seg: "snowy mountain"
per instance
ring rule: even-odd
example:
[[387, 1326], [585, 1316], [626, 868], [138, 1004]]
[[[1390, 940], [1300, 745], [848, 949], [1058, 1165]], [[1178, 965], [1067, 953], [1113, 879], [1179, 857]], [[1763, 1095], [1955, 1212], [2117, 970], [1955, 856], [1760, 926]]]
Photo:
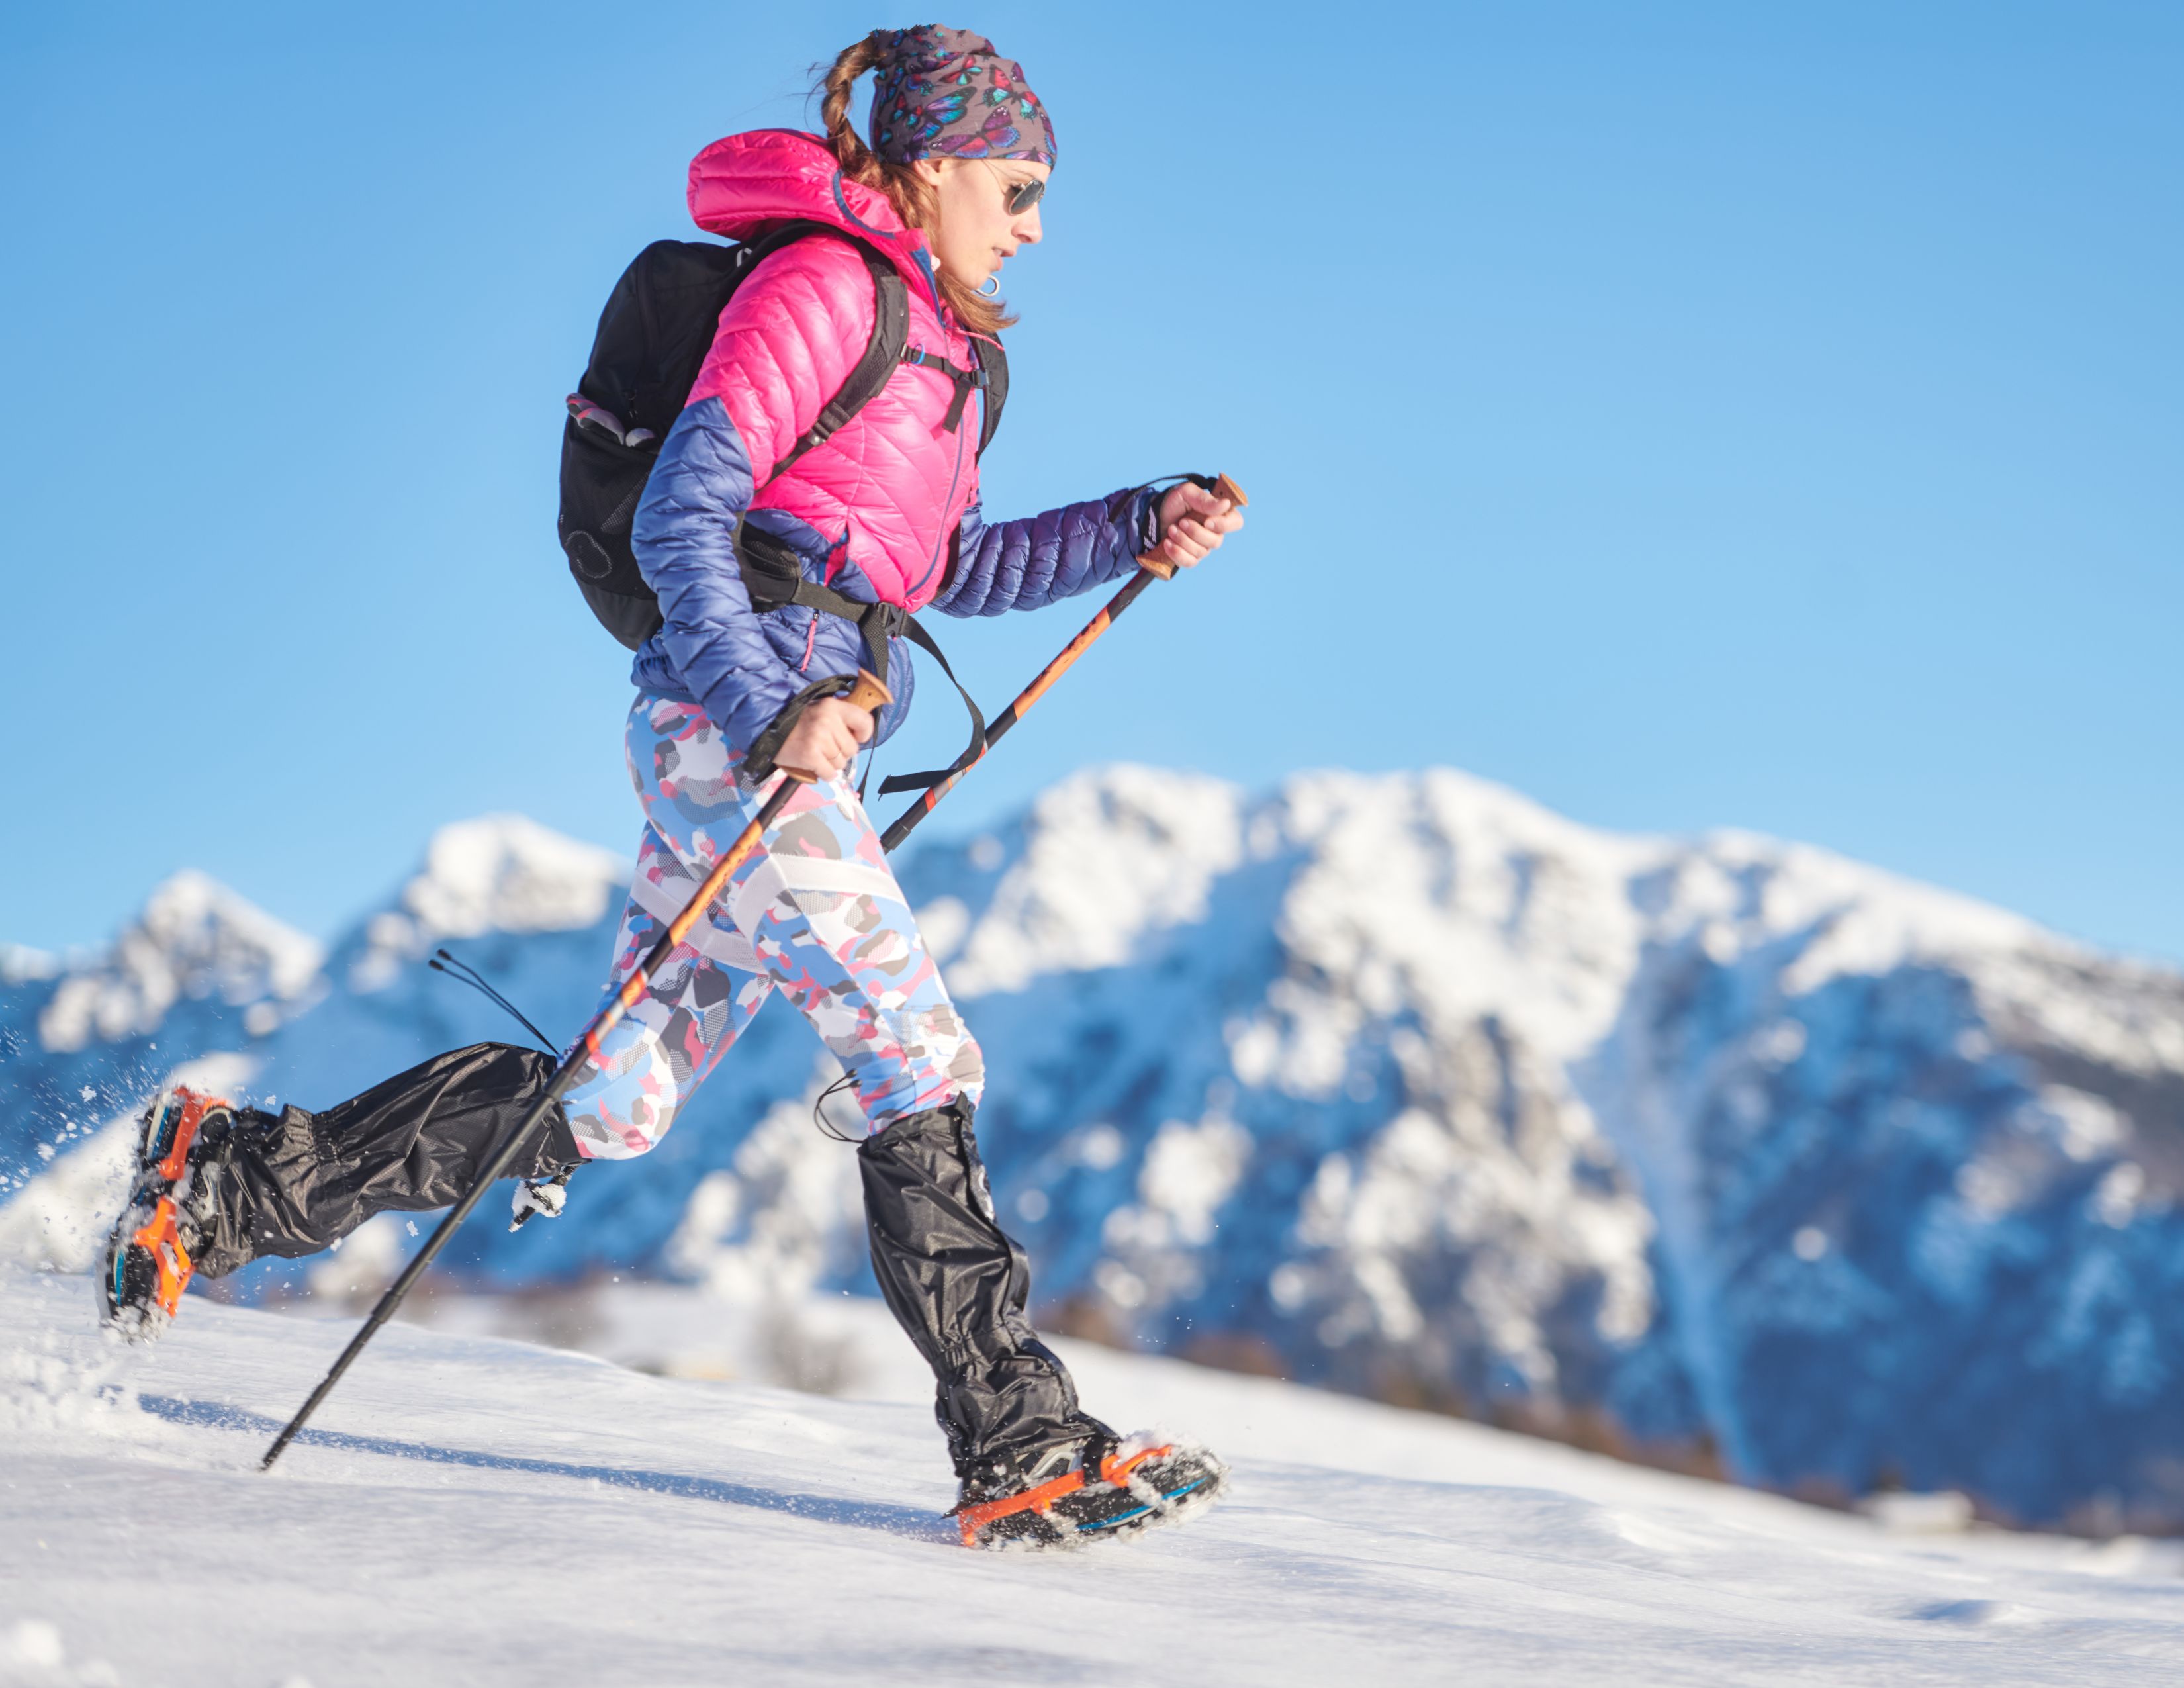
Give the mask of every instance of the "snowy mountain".
[[[1997, 1517], [2092, 1529], [2184, 1527], [2184, 978], [2085, 950], [2008, 914], [1809, 849], [1736, 833], [1678, 840], [1602, 834], [1462, 774], [1301, 776], [1268, 798], [1185, 776], [1125, 766], [1068, 780], [993, 836], [914, 853], [902, 873], [994, 1075], [979, 1128], [1004, 1209], [1034, 1251], [1048, 1322], [1099, 1339], [1427, 1406], [1826, 1498], [1897, 1486], [1964, 1489]], [[310, 967], [301, 940], [196, 880], [200, 921], [145, 919], [109, 955], [64, 964], [16, 957], [0, 985], [0, 1249], [68, 1265], [86, 1248], [97, 1156], [117, 1152], [113, 1120], [171, 1063], [228, 1051], [225, 1082], [314, 1106], [453, 1043], [523, 1033], [422, 963], [443, 943], [482, 969], [554, 1036], [571, 1035], [594, 1000], [619, 903], [621, 863], [504, 816], [445, 829], [415, 877]], [[513, 1286], [624, 1269], [697, 1280], [744, 1300], [866, 1286], [850, 1153], [813, 1130], [810, 1106], [832, 1071], [794, 1015], [775, 1006], [644, 1163], [590, 1169], [574, 1183], [568, 1218], [513, 1236], [481, 1222], [452, 1251], [456, 1270]], [[392, 1227], [343, 1256], [358, 1273], [407, 1243]], [[286, 1267], [257, 1269], [259, 1290], [303, 1280]]]

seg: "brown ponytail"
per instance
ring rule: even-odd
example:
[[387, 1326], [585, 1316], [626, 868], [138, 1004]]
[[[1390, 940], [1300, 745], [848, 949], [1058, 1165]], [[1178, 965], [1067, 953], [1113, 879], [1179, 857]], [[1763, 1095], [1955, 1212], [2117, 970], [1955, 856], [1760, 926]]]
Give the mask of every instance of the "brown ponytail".
[[845, 174], [860, 181], [867, 181], [867, 170], [878, 162], [859, 136], [848, 114], [855, 79], [883, 61], [884, 31], [877, 31], [841, 53], [813, 92], [822, 94], [821, 110], [826, 136]]
[[[821, 97], [821, 114], [827, 140], [846, 178], [884, 192], [905, 226], [928, 231], [938, 217], [937, 196], [910, 166], [877, 157], [858, 134], [849, 113], [855, 79], [884, 60], [887, 31], [877, 31], [838, 54], [812, 91]], [[992, 337], [1017, 321], [1000, 299], [982, 295], [935, 265], [935, 274], [941, 295], [962, 326], [971, 333]], [[942, 160], [942, 168], [960, 167], [956, 160]]]

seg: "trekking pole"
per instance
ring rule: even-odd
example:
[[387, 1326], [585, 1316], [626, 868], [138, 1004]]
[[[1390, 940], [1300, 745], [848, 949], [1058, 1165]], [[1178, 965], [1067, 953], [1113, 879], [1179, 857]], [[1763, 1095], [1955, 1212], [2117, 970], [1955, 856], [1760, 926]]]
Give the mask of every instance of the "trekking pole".
[[[755, 852], [796, 790], [818, 777], [812, 772], [783, 766], [784, 779], [717, 862], [701, 886], [558, 1066], [542, 1095], [491, 1159], [472, 1188], [443, 1219], [415, 1256], [381, 1297], [372, 1312], [297, 1413], [280, 1432], [261, 1460], [261, 1470], [270, 1469], [378, 1329], [384, 1325], [490, 1186], [506, 1173], [519, 1148], [588, 1062], [599, 1056], [602, 1040], [643, 997], [651, 978], [709, 909], [738, 867]], [[872, 674], [861, 671], [846, 700], [855, 707], [872, 711], [893, 700], [888, 690]]]
[[[975, 758], [930, 788], [887, 827], [880, 838], [883, 850], [894, 851], [944, 798], [1032, 707], [1156, 578], [1172, 579], [1177, 566], [1158, 557], [1156, 551], [1138, 558], [1139, 571], [986, 729], [983, 746]], [[1226, 474], [1217, 476], [1210, 489], [1236, 508], [1248, 504], [1248, 499]]]

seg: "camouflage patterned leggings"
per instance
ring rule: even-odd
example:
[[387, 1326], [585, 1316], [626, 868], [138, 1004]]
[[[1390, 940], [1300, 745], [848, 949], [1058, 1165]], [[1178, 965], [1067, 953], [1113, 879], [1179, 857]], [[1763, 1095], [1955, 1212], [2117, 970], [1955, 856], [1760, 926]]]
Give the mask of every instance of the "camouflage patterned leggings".
[[[964, 1095], [976, 1102], [983, 1082], [980, 1051], [956, 1013], [853, 787], [838, 779], [810, 785], [793, 798], [763, 850], [756, 852], [653, 980], [645, 998], [605, 1040], [603, 1054], [564, 1098], [569, 1124], [586, 1158], [627, 1158], [648, 1151], [775, 989], [788, 995], [853, 1078], [870, 1128]], [[773, 788], [737, 780], [739, 756], [699, 706], [640, 694], [630, 714], [626, 739], [630, 772], [648, 818], [608, 987], [610, 996], [697, 889], [720, 851], [732, 843]]]

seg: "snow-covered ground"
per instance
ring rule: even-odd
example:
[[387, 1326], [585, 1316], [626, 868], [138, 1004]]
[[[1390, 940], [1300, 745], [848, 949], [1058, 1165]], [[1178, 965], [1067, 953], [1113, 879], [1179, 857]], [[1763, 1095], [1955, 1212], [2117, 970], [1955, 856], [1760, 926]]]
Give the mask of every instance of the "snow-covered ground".
[[[263, 1446], [353, 1327], [193, 1301], [164, 1344], [136, 1351], [98, 1335], [81, 1277], [0, 1271], [0, 1683], [332, 1687], [367, 1683], [658, 1685], [733, 1682], [1962, 1683], [2150, 1684], [2184, 1665], [2184, 1553], [2172, 1544], [1986, 1534], [1917, 1535], [1748, 1491], [1654, 1473], [1474, 1425], [1163, 1361], [1067, 1345], [1090, 1407], [1117, 1421], [1202, 1436], [1234, 1462], [1233, 1496], [1190, 1527], [1072, 1555], [966, 1555], [938, 1517], [952, 1496], [938, 1435], [910, 1370], [884, 1363], [846, 1380], [845, 1397], [636, 1372], [590, 1357], [443, 1329], [391, 1326], [272, 1475], [255, 1469]], [[698, 1301], [620, 1306], [600, 1339], [643, 1346]], [[849, 1301], [836, 1334], [854, 1347], [875, 1310]], [[451, 1301], [433, 1311], [449, 1323], [504, 1316]]]

